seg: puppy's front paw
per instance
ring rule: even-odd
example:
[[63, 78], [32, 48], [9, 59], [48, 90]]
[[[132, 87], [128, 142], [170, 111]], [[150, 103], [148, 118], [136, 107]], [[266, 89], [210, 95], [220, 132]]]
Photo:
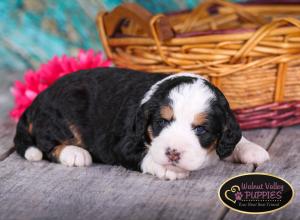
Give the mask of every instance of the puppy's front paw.
[[166, 171], [165, 178], [166, 179], [170, 180], [183, 179], [189, 176], [189, 171], [184, 171], [186, 170], [179, 169], [175, 167], [169, 166], [171, 167], [166, 167]]
[[65, 146], [62, 150], [59, 156], [59, 162], [67, 166], [76, 166], [80, 167], [84, 166], [88, 166], [92, 164], [92, 158], [89, 152], [86, 150], [80, 147], [69, 145], [71, 146]]
[[237, 154], [236, 156], [241, 163], [249, 164], [253, 164], [257, 165], [261, 164], [270, 159], [269, 153], [262, 147], [254, 143], [249, 141], [244, 138], [238, 145], [235, 153]]
[[270, 159], [268, 152], [263, 148], [257, 145], [254, 145], [246, 149], [241, 149], [240, 156], [240, 161], [243, 163], [249, 164], [250, 163], [257, 165], [261, 164]]
[[178, 169], [174, 167], [167, 167], [154, 162], [149, 154], [147, 154], [143, 160], [141, 165], [141, 169], [143, 173], [146, 173], [151, 174], [158, 177], [158, 178], [168, 180], [173, 180], [186, 178], [189, 174], [189, 173], [190, 172], [179, 169]]

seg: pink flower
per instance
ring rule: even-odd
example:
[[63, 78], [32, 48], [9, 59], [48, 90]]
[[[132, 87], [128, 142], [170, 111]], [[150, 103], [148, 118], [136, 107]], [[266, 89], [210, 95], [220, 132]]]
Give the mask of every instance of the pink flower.
[[19, 81], [15, 81], [14, 85], [11, 89], [11, 92], [14, 97], [15, 101], [15, 105], [10, 114], [11, 118], [17, 122], [25, 110], [29, 107], [38, 94], [42, 92], [52, 84], [59, 78], [70, 73], [80, 70], [93, 68], [100, 67], [107, 67], [111, 66], [111, 61], [103, 58], [103, 54], [100, 52], [96, 53], [91, 49], [86, 51], [80, 50], [77, 57], [69, 57], [65, 55], [61, 57], [54, 56], [51, 60], [46, 63], [41, 65], [39, 69], [35, 71], [31, 70], [26, 71], [24, 75], [24, 82]]

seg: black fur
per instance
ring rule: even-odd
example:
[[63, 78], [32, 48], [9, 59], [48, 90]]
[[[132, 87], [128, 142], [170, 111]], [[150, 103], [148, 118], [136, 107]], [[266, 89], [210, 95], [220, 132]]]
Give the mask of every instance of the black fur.
[[171, 90], [181, 84], [189, 83], [193, 83], [195, 80], [195, 78], [187, 77], [181, 77], [179, 78], [174, 78], [166, 81], [160, 84], [159, 88], [160, 89], [156, 91], [148, 102], [144, 104], [144, 108], [147, 109], [148, 121], [148, 126], [152, 126], [151, 127], [153, 131], [153, 135], [154, 137], [158, 136], [161, 131], [164, 127], [160, 123], [161, 118], [160, 113], [160, 108], [161, 106], [170, 104], [171, 100], [169, 100], [168, 95]]
[[[18, 124], [17, 133], [14, 141], [18, 153], [23, 156], [26, 150], [30, 146], [36, 146], [42, 151], [45, 159], [54, 160], [52, 153], [53, 148], [67, 140], [74, 138], [72, 133], [69, 128], [70, 123], [75, 125], [81, 134], [85, 148], [91, 153], [94, 162], [98, 162], [110, 164], [117, 164], [131, 169], [138, 170], [140, 162], [143, 156], [145, 149], [143, 136], [146, 123], [143, 110], [140, 106], [141, 99], [154, 83], [169, 75], [163, 74], [147, 74], [131, 70], [111, 68], [99, 68], [76, 72], [61, 78], [36, 98], [32, 104], [22, 116]], [[31, 136], [28, 131], [31, 122], [33, 129]]]
[[[23, 114], [18, 124], [14, 142], [18, 153], [23, 156], [28, 146], [35, 146], [43, 152], [44, 159], [55, 161], [52, 151], [56, 146], [75, 138], [69, 126], [74, 125], [78, 130], [81, 136], [83, 145], [91, 154], [94, 162], [116, 165], [120, 165], [133, 170], [140, 170], [140, 164], [146, 152], [145, 142], [150, 141], [146, 134], [148, 125], [155, 127], [155, 136], [160, 132], [157, 123], [159, 119], [158, 112], [159, 106], [169, 101], [166, 98], [170, 90], [182, 83], [192, 83], [195, 79], [191, 77], [180, 77], [167, 80], [161, 84], [150, 100], [144, 104], [140, 105], [142, 99], [151, 86], [169, 75], [165, 74], [150, 74], [131, 70], [114, 68], [98, 68], [89, 70], [85, 70], [70, 74], [58, 80], [51, 86], [37, 97], [32, 104]], [[208, 86], [216, 93], [217, 99], [211, 102], [212, 110], [209, 115], [209, 119], [205, 127], [209, 132], [200, 138], [202, 146], [207, 147], [215, 140], [219, 138], [217, 149], [218, 155], [222, 158], [230, 155], [235, 145], [241, 139], [241, 132], [225, 98], [219, 90], [207, 82]], [[29, 131], [30, 123], [34, 129]]]
[[239, 125], [230, 107], [228, 102], [223, 94], [219, 89], [208, 82], [205, 82], [208, 87], [214, 92], [216, 96], [216, 100], [211, 100], [211, 109], [208, 116], [208, 121], [211, 132], [210, 138], [217, 137], [217, 142], [216, 151], [220, 159], [227, 157], [232, 153], [236, 145], [240, 140], [242, 136], [242, 133]]

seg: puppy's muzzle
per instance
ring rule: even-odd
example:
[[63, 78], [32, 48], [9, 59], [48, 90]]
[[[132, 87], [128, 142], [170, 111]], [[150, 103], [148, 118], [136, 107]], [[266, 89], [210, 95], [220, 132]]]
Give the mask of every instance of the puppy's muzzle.
[[168, 147], [165, 154], [166, 154], [167, 157], [170, 162], [174, 163], [178, 163], [181, 157], [181, 153], [176, 150], [177, 149], [172, 149], [169, 147]]

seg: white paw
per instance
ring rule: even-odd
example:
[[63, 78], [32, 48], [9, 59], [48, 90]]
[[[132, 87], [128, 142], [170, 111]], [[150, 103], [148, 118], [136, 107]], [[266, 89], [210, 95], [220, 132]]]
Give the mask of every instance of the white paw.
[[144, 158], [141, 165], [141, 169], [143, 173], [146, 173], [151, 174], [158, 177], [158, 178], [168, 180], [173, 180], [186, 178], [189, 174], [189, 172], [184, 170], [173, 167], [167, 167], [154, 162], [149, 154], [147, 154]]
[[242, 143], [237, 146], [237, 156], [240, 162], [242, 163], [249, 164], [253, 164], [257, 165], [261, 164], [270, 159], [269, 153], [262, 147], [256, 144], [245, 139]]
[[42, 151], [35, 147], [30, 147], [25, 151], [25, 155], [24, 156], [27, 160], [32, 161], [38, 161], [42, 160], [43, 155]]
[[183, 169], [178, 169], [175, 167], [166, 167], [165, 179], [171, 180], [182, 179], [183, 179], [189, 176], [189, 171], [181, 170]]
[[80, 147], [70, 145], [63, 148], [59, 156], [59, 162], [67, 166], [78, 166], [76, 167], [88, 166], [92, 164], [92, 158], [89, 152], [86, 150]]

